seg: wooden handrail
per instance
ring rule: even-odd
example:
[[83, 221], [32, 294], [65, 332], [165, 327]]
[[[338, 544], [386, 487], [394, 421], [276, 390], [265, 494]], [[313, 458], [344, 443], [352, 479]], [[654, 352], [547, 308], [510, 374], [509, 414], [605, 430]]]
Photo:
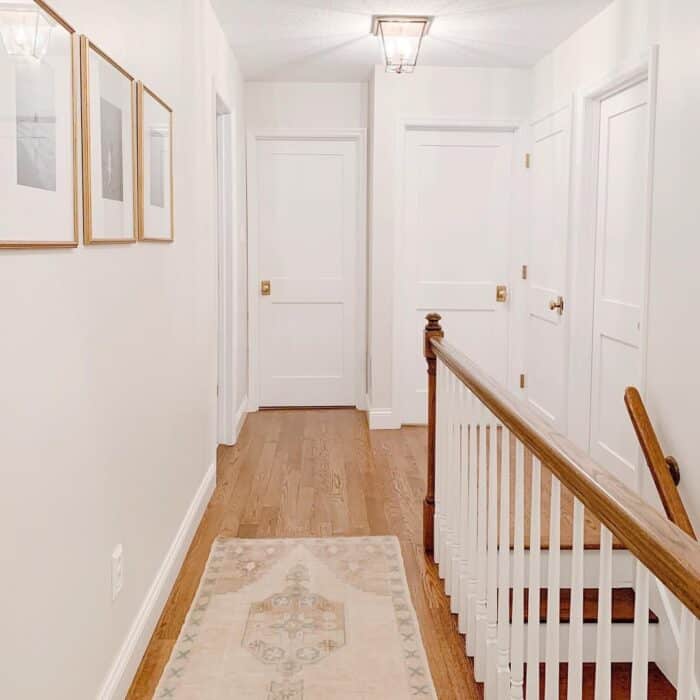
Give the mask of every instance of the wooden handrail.
[[[443, 339], [439, 321], [433, 317], [426, 328], [426, 352], [441, 360], [451, 371], [557, 478], [594, 515], [696, 616], [700, 618], [700, 544], [647, 503], [529, 409], [520, 403], [461, 352]], [[435, 435], [435, 409], [430, 411], [429, 435]], [[427, 466], [434, 471], [434, 436]], [[434, 472], [428, 475], [429, 489], [434, 487]], [[426, 549], [431, 549], [432, 543], [425, 542]]]
[[648, 466], [652, 476], [668, 518], [691, 537], [698, 540], [688, 514], [681, 499], [676, 480], [671, 471], [672, 465], [676, 461], [665, 456], [663, 452], [657, 436], [638, 390], [633, 387], [628, 387], [624, 394], [625, 403]]

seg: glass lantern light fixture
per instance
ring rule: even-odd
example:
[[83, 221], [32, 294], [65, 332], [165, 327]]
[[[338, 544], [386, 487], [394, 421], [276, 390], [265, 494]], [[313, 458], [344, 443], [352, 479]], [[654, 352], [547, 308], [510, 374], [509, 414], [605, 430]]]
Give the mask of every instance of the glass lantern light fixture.
[[0, 0], [0, 39], [5, 50], [10, 57], [32, 58], [40, 61], [45, 56], [49, 46], [51, 31], [54, 25], [54, 21], [33, 2], [7, 2]]
[[428, 33], [433, 18], [426, 16], [376, 16], [373, 20], [373, 34], [381, 38], [384, 51], [387, 72], [400, 73], [412, 73], [417, 63], [420, 50], [423, 39]]

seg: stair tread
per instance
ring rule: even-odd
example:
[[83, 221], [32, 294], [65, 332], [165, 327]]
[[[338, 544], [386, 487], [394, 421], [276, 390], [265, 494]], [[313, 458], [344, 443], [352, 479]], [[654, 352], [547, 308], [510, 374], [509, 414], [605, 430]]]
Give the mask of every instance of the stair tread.
[[[649, 666], [648, 679], [648, 692], [647, 697], [657, 700], [675, 700], [677, 696], [675, 688], [665, 676], [656, 664], [652, 662]], [[629, 699], [631, 695], [631, 679], [632, 663], [611, 663], [611, 696], [613, 700]], [[595, 682], [595, 663], [583, 663], [583, 700], [594, 700]], [[559, 698], [566, 698], [568, 687], [568, 664], [561, 662], [559, 672]], [[544, 697], [544, 686], [545, 666], [542, 662], [540, 666], [540, 696]]]
[[[560, 498], [560, 549], [564, 551], [571, 550], [573, 543], [573, 522], [574, 496], [565, 485], [561, 483]], [[549, 532], [551, 491], [552, 477], [546, 466], [542, 464], [540, 486], [540, 521], [541, 527], [540, 546], [543, 551], [549, 550]], [[532, 455], [525, 449], [523, 469], [525, 492], [524, 496], [523, 531], [525, 550], [529, 549], [531, 509]], [[584, 509], [583, 526], [583, 534], [584, 550], [600, 550], [600, 522], [589, 509]], [[513, 486], [510, 491], [510, 544], [514, 542], [515, 523], [513, 516], [515, 509], [515, 490]], [[512, 486], [515, 482], [515, 446], [514, 437], [511, 433], [510, 466], [510, 480]], [[618, 551], [627, 549], [617, 538], [613, 536], [613, 548]]]
[[[634, 623], [635, 593], [633, 588], [612, 588], [612, 623]], [[598, 588], [585, 588], [583, 592], [583, 623], [597, 623], [598, 611]], [[560, 623], [566, 623], [570, 622], [571, 589], [563, 587], [560, 591]], [[546, 622], [548, 593], [548, 589], [540, 589], [540, 622]], [[527, 588], [524, 592], [524, 617], [526, 623], [528, 619], [528, 592]], [[658, 618], [654, 612], [649, 610], [649, 623], [658, 623]], [[513, 592], [511, 588], [510, 595], [510, 619], [512, 623], [512, 602]]]

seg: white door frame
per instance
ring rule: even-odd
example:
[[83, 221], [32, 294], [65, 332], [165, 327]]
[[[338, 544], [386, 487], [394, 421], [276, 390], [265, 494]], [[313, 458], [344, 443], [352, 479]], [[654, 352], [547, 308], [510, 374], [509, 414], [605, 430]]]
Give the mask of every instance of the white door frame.
[[[235, 225], [236, 198], [234, 169], [235, 115], [214, 89], [215, 103], [215, 123], [214, 128], [215, 160], [217, 251], [218, 332], [217, 381], [217, 440], [219, 444], [234, 445], [237, 437], [234, 414], [236, 352], [234, 338], [234, 320], [236, 304], [234, 279], [237, 251]], [[222, 198], [222, 189], [226, 194]]]
[[356, 305], [356, 371], [355, 386], [356, 406], [362, 410], [366, 407], [366, 352], [367, 342], [366, 319], [367, 277], [367, 160], [366, 129], [249, 129], [247, 139], [248, 225], [248, 300], [249, 384], [248, 411], [253, 412], [259, 410], [260, 394], [259, 342], [259, 221], [257, 144], [262, 141], [344, 141], [356, 144], [358, 179], [357, 185], [356, 282], [357, 297], [354, 301]]
[[578, 139], [573, 166], [574, 173], [578, 172], [578, 196], [574, 198], [576, 224], [573, 233], [576, 262], [572, 269], [572, 304], [568, 402], [569, 436], [581, 447], [588, 450], [590, 441], [593, 358], [594, 309], [596, 252], [598, 159], [600, 106], [603, 100], [647, 79], [648, 86], [649, 125], [648, 129], [649, 157], [648, 162], [644, 240], [644, 298], [642, 306], [642, 325], [640, 337], [641, 362], [640, 393], [644, 394], [646, 386], [648, 323], [648, 299], [653, 196], [654, 152], [658, 63], [658, 46], [653, 46], [641, 56], [621, 65], [612, 73], [595, 84], [576, 93], [576, 127], [574, 131]]
[[[409, 131], [419, 129], [439, 131], [476, 131], [513, 133], [514, 137], [513, 153], [514, 157], [513, 167], [514, 189], [511, 210], [511, 221], [509, 229], [508, 278], [509, 305], [507, 362], [508, 386], [513, 388], [516, 384], [511, 381], [513, 373], [512, 337], [516, 330], [514, 308], [514, 297], [517, 293], [513, 283], [516, 278], [513, 273], [516, 262], [512, 243], [514, 238], [513, 231], [519, 177], [517, 165], [518, 158], [526, 152], [524, 137], [524, 120], [492, 120], [446, 117], [404, 117], [398, 119], [396, 134], [396, 159], [399, 182], [395, 204], [394, 227], [394, 256], [393, 313], [394, 321], [392, 371], [392, 403], [393, 407], [391, 419], [383, 427], [400, 428], [402, 420], [400, 411], [401, 399], [400, 383], [401, 379], [401, 340], [403, 336], [402, 291], [403, 252], [404, 248], [405, 168], [406, 139]], [[422, 333], [423, 328], [415, 328], [416, 334]], [[446, 339], [449, 340], [449, 328], [446, 328]]]

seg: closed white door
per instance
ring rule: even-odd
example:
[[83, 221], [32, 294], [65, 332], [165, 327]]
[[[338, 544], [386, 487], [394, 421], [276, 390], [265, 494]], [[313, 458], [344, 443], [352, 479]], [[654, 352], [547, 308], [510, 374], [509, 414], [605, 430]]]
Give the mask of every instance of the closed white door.
[[568, 324], [567, 275], [569, 216], [570, 112], [567, 108], [533, 125], [534, 139], [532, 158], [532, 223], [528, 245], [526, 276], [527, 300], [525, 335], [525, 397], [530, 406], [562, 432], [566, 431]]
[[508, 362], [508, 305], [497, 301], [497, 286], [508, 284], [508, 258], [511, 219], [510, 215], [513, 180], [513, 132], [474, 130], [415, 130], [407, 131], [406, 141], [401, 250], [400, 347], [400, 408], [402, 423], [424, 423], [426, 419], [426, 372], [421, 333], [427, 312], [435, 311], [441, 313], [448, 340], [463, 351], [499, 382], [506, 382]]
[[592, 380], [592, 395], [590, 447], [592, 456], [631, 486], [636, 486], [639, 449], [623, 400], [625, 388], [630, 385], [641, 386], [643, 363], [643, 314], [647, 284], [647, 180], [649, 152], [649, 126], [648, 83], [644, 81], [606, 99], [601, 103], [598, 178]]
[[355, 405], [357, 287], [355, 270], [358, 223], [358, 178], [356, 146], [350, 141], [313, 140], [258, 140], [252, 214], [257, 219], [257, 269], [258, 331], [257, 343], [259, 386], [259, 405], [264, 406], [310, 406]]

